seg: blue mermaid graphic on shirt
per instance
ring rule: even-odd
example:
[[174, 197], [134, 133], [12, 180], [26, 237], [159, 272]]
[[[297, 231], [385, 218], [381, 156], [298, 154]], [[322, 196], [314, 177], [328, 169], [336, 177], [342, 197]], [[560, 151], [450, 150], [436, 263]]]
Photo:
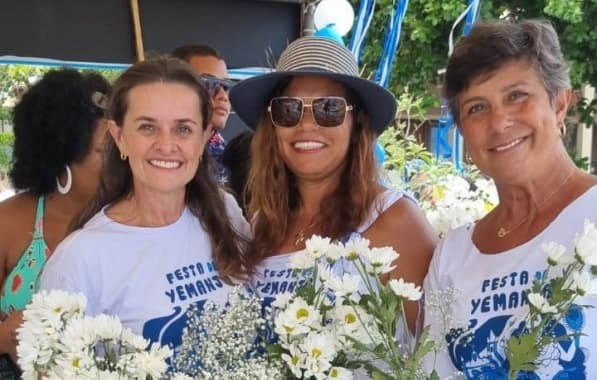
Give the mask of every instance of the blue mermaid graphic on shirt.
[[[467, 379], [486, 380], [498, 380], [507, 379], [509, 368], [509, 364], [504, 353], [507, 339], [512, 335], [517, 336], [524, 331], [524, 322], [517, 321], [510, 315], [493, 317], [479, 326], [476, 319], [471, 320], [468, 329], [451, 330], [446, 336], [450, 358], [455, 367], [464, 374]], [[584, 322], [584, 316], [580, 307], [574, 305], [566, 315], [563, 321], [554, 326], [553, 332], [556, 336], [569, 335], [570, 339], [557, 342], [550, 345], [543, 351], [537, 363], [538, 369], [534, 372], [522, 372], [518, 374], [517, 380], [538, 380], [542, 379], [557, 380], [586, 380], [585, 363], [587, 348], [580, 347], [579, 338]]]

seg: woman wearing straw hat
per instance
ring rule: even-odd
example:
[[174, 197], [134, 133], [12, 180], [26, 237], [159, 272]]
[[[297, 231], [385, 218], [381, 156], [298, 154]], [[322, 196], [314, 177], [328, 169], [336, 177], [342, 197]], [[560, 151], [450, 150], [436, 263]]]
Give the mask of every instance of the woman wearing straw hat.
[[[396, 104], [393, 95], [377, 84], [359, 77], [357, 64], [350, 51], [332, 40], [319, 37], [303, 37], [290, 44], [282, 54], [275, 72], [243, 81], [231, 89], [231, 101], [237, 113], [255, 132], [252, 144], [252, 161], [248, 184], [251, 197], [248, 209], [253, 222], [254, 237], [248, 259], [256, 274], [256, 291], [270, 303], [277, 293], [296, 288], [296, 283], [287, 267], [289, 256], [304, 248], [304, 240], [315, 234], [343, 240], [355, 233], [369, 239], [372, 246], [391, 246], [401, 254], [400, 263], [391, 274], [419, 284], [423, 281], [436, 240], [431, 228], [413, 200], [399, 191], [391, 191], [381, 186], [373, 147], [375, 138], [393, 121]], [[412, 328], [417, 313], [417, 304], [407, 305], [407, 317]]]

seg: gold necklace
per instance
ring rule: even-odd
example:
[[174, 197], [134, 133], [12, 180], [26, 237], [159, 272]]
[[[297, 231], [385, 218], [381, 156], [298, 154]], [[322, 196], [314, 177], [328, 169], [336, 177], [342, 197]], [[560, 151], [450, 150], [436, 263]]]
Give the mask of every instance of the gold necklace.
[[305, 227], [301, 228], [295, 236], [295, 240], [294, 245], [295, 247], [299, 247], [305, 240], [306, 238], [305, 233], [311, 229], [315, 224], [315, 220]]
[[[504, 226], [500, 226], [496, 233], [499, 238], [504, 238], [519, 227], [529, 219], [532, 213], [528, 213], [526, 217], [525, 217], [518, 223], [510, 229], [505, 228]], [[543, 205], [560, 191], [566, 184], [572, 176], [575, 171], [574, 168], [567, 176], [561, 184], [550, 194], [539, 204], [538, 204], [536, 208], [537, 212], [541, 209]]]

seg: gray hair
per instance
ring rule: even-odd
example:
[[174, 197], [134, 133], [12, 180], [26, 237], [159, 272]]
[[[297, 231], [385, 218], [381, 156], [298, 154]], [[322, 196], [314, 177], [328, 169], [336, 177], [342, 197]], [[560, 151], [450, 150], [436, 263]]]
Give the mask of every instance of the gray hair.
[[506, 63], [515, 60], [527, 60], [536, 71], [542, 81], [549, 96], [552, 101], [562, 90], [570, 88], [569, 67], [563, 56], [557, 34], [550, 22], [545, 20], [528, 20], [520, 21], [498, 20], [477, 23], [468, 35], [459, 40], [448, 62], [445, 78], [444, 93], [455, 121], [459, 122], [458, 99], [459, 94], [468, 88], [473, 80], [480, 75], [496, 70]]

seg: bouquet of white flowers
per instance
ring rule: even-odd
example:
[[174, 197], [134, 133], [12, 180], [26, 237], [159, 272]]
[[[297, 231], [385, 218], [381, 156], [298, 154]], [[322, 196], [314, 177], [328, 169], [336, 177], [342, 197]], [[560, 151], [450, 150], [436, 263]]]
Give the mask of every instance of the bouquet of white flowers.
[[483, 217], [497, 205], [498, 201], [497, 192], [495, 186], [491, 180], [481, 177], [476, 178], [472, 183], [463, 176], [449, 173], [438, 182], [425, 185], [419, 182], [426, 176], [420, 176], [413, 179], [410, 187], [419, 187], [418, 193], [421, 207], [440, 237], [450, 230], [468, 223], [473, 223]]
[[227, 308], [219, 308], [216, 304], [207, 302], [202, 309], [194, 305], [187, 310], [188, 321], [183, 333], [183, 341], [180, 348], [173, 357], [173, 370], [183, 375], [174, 376], [172, 380], [195, 379], [214, 379], [273, 380], [282, 378], [282, 363], [268, 360], [261, 337], [265, 331], [266, 321], [262, 315], [261, 300], [255, 296], [244, 293], [241, 287], [236, 287], [229, 297]]
[[170, 358], [171, 350], [154, 346], [149, 347], [149, 342], [123, 326], [116, 317], [105, 315], [93, 317], [85, 316], [86, 300], [82, 294], [74, 294], [59, 290], [53, 290], [49, 292], [43, 291], [36, 294], [23, 312], [23, 324], [17, 331], [18, 344], [17, 348], [18, 362], [23, 371], [23, 379], [28, 380], [49, 379], [137, 379], [141, 380], [158, 379], [165, 374], [167, 367], [166, 359]]
[[290, 267], [306, 279], [305, 284], [294, 293], [281, 293], [273, 303], [274, 328], [279, 341], [269, 345], [269, 349], [273, 356], [281, 358], [286, 364], [286, 377], [302, 379], [352, 379], [354, 371], [359, 368], [375, 379], [419, 379], [436, 378], [435, 375], [428, 377], [422, 371], [421, 362], [424, 355], [432, 349], [432, 343], [427, 340], [425, 330], [416, 342], [409, 332], [404, 317], [404, 301], [417, 301], [421, 296], [420, 288], [401, 279], [393, 279], [384, 284], [379, 277], [392, 271], [398, 255], [392, 248], [370, 248], [368, 240], [360, 238], [351, 240], [345, 244], [316, 236], [306, 241], [306, 250], [291, 256]]

